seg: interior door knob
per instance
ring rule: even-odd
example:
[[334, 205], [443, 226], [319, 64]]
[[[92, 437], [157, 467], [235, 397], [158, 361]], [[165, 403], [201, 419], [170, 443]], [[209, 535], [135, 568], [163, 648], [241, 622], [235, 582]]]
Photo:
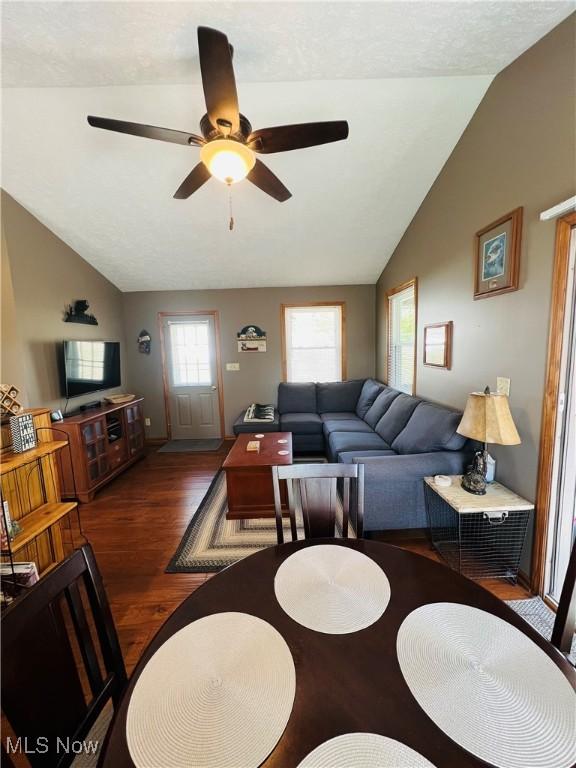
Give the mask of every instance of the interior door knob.
[[212, 387], [211, 385], [211, 390], [214, 391], [218, 390], [217, 389], [217, 388], [214, 384]]

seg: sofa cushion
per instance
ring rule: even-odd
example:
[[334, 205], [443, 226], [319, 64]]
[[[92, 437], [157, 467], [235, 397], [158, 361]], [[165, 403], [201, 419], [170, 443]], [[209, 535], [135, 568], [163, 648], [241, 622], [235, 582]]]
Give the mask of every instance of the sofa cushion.
[[293, 413], [317, 413], [316, 383], [295, 383], [281, 382], [278, 388], [278, 410], [280, 414]]
[[334, 432], [329, 435], [328, 442], [329, 456], [333, 461], [341, 452], [369, 450], [389, 450], [390, 446], [379, 436], [373, 432]]
[[[369, 450], [347, 451], [338, 454], [338, 462], [350, 464], [353, 463], [361, 463], [363, 458], [369, 458], [385, 456], [393, 456], [397, 454], [393, 450], [390, 449], [386, 450]], [[357, 459], [359, 460], [357, 462], [353, 461]]]
[[459, 435], [456, 431], [463, 414], [425, 402], [421, 402], [414, 411], [405, 427], [398, 435], [392, 443], [392, 448], [400, 454], [408, 454], [427, 453], [442, 450], [458, 450], [462, 448], [466, 440], [464, 436]]
[[374, 402], [363, 417], [366, 422], [374, 429], [379, 421], [395, 399], [400, 393], [392, 388], [385, 386], [383, 390], [378, 394]]
[[356, 407], [356, 415], [363, 419], [378, 395], [384, 387], [383, 383], [378, 382], [373, 379], [367, 379], [364, 383]]
[[330, 412], [319, 414], [323, 422], [333, 420], [355, 420], [358, 418], [354, 412], [343, 411], [345, 412]]
[[341, 411], [347, 411], [355, 413], [357, 403], [363, 384], [363, 380], [352, 380], [351, 381], [320, 383], [317, 384], [317, 409], [318, 413]]
[[327, 436], [332, 432], [373, 432], [372, 428], [361, 419], [357, 417], [353, 419], [344, 419], [340, 420], [336, 419], [327, 420], [323, 420], [323, 430], [325, 435]]
[[399, 433], [404, 429], [416, 407], [422, 401], [417, 398], [401, 393], [392, 401], [389, 407], [376, 425], [375, 430], [390, 446]]
[[294, 413], [284, 413], [280, 415], [280, 431], [292, 432], [298, 434], [322, 434], [322, 422], [318, 414], [312, 413], [302, 413], [296, 412]]

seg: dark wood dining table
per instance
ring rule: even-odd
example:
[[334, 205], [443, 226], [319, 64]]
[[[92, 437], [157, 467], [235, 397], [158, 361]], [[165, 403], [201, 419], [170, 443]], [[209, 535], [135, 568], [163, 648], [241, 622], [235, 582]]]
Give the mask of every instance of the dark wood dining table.
[[[560, 669], [576, 691], [576, 673], [562, 655], [509, 607], [482, 587], [439, 563], [397, 547], [370, 540], [334, 539], [316, 539], [267, 548], [225, 569], [190, 595], [164, 624], [143, 655], [132, 676], [111, 727], [101, 755], [100, 765], [106, 768], [128, 768], [134, 766], [128, 751], [126, 736], [126, 717], [131, 695], [140, 674], [157, 649], [175, 633], [194, 620], [219, 612], [238, 611], [260, 617], [275, 627], [285, 639], [293, 656], [296, 672], [296, 692], [293, 709], [286, 728], [275, 748], [262, 765], [266, 768], [292, 768], [319, 744], [341, 734], [360, 731], [381, 734], [400, 741], [417, 751], [439, 768], [468, 768], [488, 765], [456, 744], [424, 713], [409, 689], [401, 672], [396, 652], [397, 631], [407, 615], [423, 604], [439, 602], [456, 602], [482, 609], [510, 623], [534, 641]], [[367, 628], [350, 634], [330, 635], [308, 629], [292, 620], [278, 604], [274, 590], [274, 577], [280, 564], [297, 550], [322, 544], [335, 544], [362, 552], [380, 565], [388, 577], [391, 588], [391, 601], [379, 620]]]

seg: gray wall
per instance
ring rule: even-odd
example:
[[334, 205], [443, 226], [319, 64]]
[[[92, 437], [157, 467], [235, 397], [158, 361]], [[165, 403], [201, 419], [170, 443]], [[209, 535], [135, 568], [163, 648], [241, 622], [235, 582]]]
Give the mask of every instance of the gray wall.
[[[575, 194], [575, 19], [573, 15], [509, 66], [494, 81], [377, 283], [377, 374], [385, 379], [386, 369], [385, 291], [416, 275], [419, 281], [417, 394], [462, 408], [468, 392], [495, 386], [497, 375], [511, 377], [511, 410], [523, 442], [520, 446], [494, 447], [498, 479], [531, 500], [535, 498], [541, 415], [544, 388], [555, 230], [555, 222], [540, 222], [538, 213]], [[473, 233], [518, 206], [525, 206], [519, 291], [474, 302], [473, 300]], [[425, 324], [450, 320], [454, 322], [453, 370], [436, 370], [422, 366], [422, 329]], [[524, 560], [524, 569], [529, 568], [529, 544]]]
[[[157, 317], [159, 312], [179, 312], [195, 310], [217, 310], [220, 314], [226, 435], [232, 434], [232, 424], [242, 409], [251, 402], [276, 402], [276, 390], [282, 376], [281, 365], [280, 304], [319, 301], [345, 301], [348, 350], [347, 374], [350, 379], [374, 375], [375, 315], [375, 285], [353, 286], [189, 291], [175, 292], [137, 292], [123, 294], [127, 343], [125, 355], [129, 371], [130, 390], [146, 398], [145, 413], [151, 420], [148, 438], [164, 437], [166, 433], [160, 346]], [[267, 353], [238, 353], [236, 334], [246, 324], [256, 324], [268, 333]], [[152, 351], [149, 356], [138, 353], [136, 339], [143, 328], [152, 334]], [[225, 362], [240, 362], [240, 370], [232, 373], [225, 370]]]
[[12, 277], [3, 225], [0, 235], [1, 239], [1, 280], [0, 284], [1, 290], [1, 314], [0, 319], [1, 341], [1, 379], [2, 383], [16, 386], [19, 391], [19, 402], [26, 406], [28, 402], [25, 386], [25, 377], [22, 356], [22, 346], [17, 319]]
[[[65, 402], [60, 393], [57, 359], [57, 343], [65, 339], [96, 339], [124, 341], [121, 292], [10, 196], [2, 191], [2, 247], [3, 270], [11, 271], [13, 300], [17, 330], [17, 338], [9, 332], [10, 325], [2, 330], [2, 342], [10, 341], [10, 368], [5, 372], [3, 359], [2, 378], [20, 377], [24, 380], [7, 381], [25, 389], [27, 395], [26, 404], [32, 407], [63, 407]], [[100, 322], [98, 326], [63, 323], [63, 314], [66, 304], [85, 297], [90, 303], [90, 310]], [[68, 410], [76, 408], [83, 402], [101, 398], [99, 394], [71, 399]], [[9, 285], [3, 284], [3, 305], [5, 291], [10, 294]], [[18, 368], [13, 364], [16, 357]]]

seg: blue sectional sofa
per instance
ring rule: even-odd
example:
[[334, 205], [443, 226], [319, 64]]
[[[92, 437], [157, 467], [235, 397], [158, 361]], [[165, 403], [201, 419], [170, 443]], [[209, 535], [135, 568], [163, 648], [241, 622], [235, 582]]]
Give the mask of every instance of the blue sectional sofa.
[[289, 431], [293, 433], [293, 448], [296, 453], [324, 451], [330, 462], [361, 463], [365, 464], [365, 507], [364, 530], [368, 532], [393, 529], [422, 528], [426, 526], [426, 519], [422, 478], [428, 475], [461, 473], [472, 456], [474, 446], [456, 431], [462, 413], [397, 391], [373, 379], [328, 383], [279, 384], [278, 404], [274, 423], [246, 425], [241, 414], [234, 426], [235, 433], [258, 431]]

